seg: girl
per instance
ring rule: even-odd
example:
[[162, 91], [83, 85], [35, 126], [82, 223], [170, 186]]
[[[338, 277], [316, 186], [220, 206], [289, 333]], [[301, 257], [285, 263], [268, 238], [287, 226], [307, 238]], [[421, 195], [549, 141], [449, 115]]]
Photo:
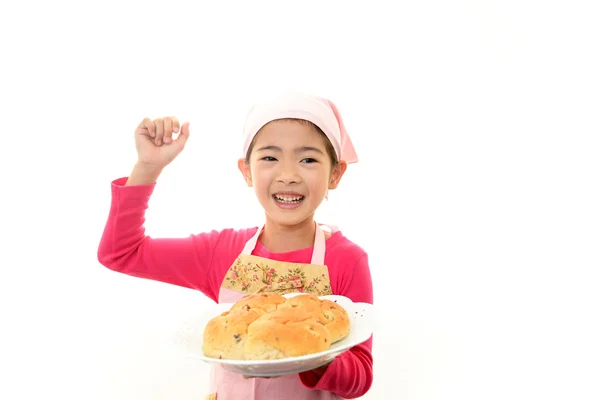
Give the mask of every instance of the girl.
[[[243, 148], [238, 167], [247, 185], [253, 187], [266, 216], [263, 226], [244, 229], [224, 229], [201, 233], [180, 239], [155, 239], [145, 235], [144, 220], [148, 202], [160, 173], [183, 149], [189, 136], [189, 123], [181, 124], [173, 117], [152, 120], [145, 118], [136, 129], [135, 138], [138, 160], [129, 176], [112, 181], [112, 199], [109, 216], [98, 248], [98, 260], [107, 268], [133, 276], [165, 282], [198, 290], [216, 302], [234, 302], [250, 292], [269, 291], [280, 293], [307, 292], [319, 295], [343, 295], [355, 301], [373, 303], [373, 293], [367, 253], [334, 227], [325, 228], [314, 221], [314, 213], [329, 191], [337, 187], [349, 163], [358, 162], [355, 151], [336, 106], [329, 100], [302, 93], [288, 92], [254, 106], [248, 115], [244, 129]], [[330, 364], [311, 371], [269, 379], [245, 377], [212, 367], [210, 398], [221, 400], [266, 399], [335, 399], [360, 397], [370, 389], [372, 382], [372, 338], [334, 359]]]

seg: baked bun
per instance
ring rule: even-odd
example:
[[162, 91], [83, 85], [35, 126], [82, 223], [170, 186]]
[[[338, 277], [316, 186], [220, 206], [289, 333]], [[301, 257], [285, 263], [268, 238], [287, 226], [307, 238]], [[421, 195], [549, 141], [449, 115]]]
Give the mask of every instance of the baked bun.
[[234, 311], [242, 309], [258, 309], [262, 310], [266, 312], [271, 312], [275, 310], [280, 305], [286, 302], [288, 300], [286, 298], [278, 294], [274, 293], [258, 293], [245, 296], [239, 300], [231, 307], [231, 311]]
[[218, 316], [211, 319], [206, 326], [203, 335], [203, 351], [207, 357], [222, 359], [244, 359], [244, 344], [250, 324], [266, 313], [259, 309], [241, 309], [236, 311], [227, 311]]
[[308, 311], [316, 316], [319, 322], [328, 328], [331, 333], [332, 344], [343, 339], [348, 335], [350, 327], [350, 319], [345, 309], [335, 302], [326, 299], [322, 300], [316, 296], [311, 294], [302, 294], [288, 299], [280, 308], [296, 308]]
[[278, 359], [312, 354], [327, 350], [334, 343], [346, 337], [350, 328], [350, 320], [345, 309], [333, 301], [323, 300], [312, 294], [302, 294], [288, 299], [276, 293], [259, 293], [245, 296], [232, 305], [231, 309], [211, 319], [206, 326], [204, 332], [203, 350], [206, 356], [213, 358], [234, 360], [261, 360]]
[[280, 295], [273, 293], [259, 293], [245, 296], [234, 304], [229, 311], [225, 312], [218, 316], [211, 319], [205, 328], [204, 333], [203, 351], [209, 357], [224, 359], [244, 359], [244, 344], [250, 324], [263, 315], [276, 310], [278, 305], [283, 304], [287, 299]]
[[318, 317], [312, 312], [299, 308], [280, 308], [270, 313], [265, 314], [252, 323], [248, 329], [248, 334], [244, 344], [244, 355], [246, 360], [266, 360], [300, 356], [324, 351], [329, 348], [332, 340], [330, 331], [324, 325], [320, 323]]

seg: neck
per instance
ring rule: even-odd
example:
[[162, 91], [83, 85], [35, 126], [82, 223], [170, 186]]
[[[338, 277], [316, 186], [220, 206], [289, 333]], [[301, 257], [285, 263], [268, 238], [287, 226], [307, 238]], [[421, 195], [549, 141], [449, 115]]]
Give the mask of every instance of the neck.
[[316, 229], [316, 224], [312, 217], [307, 219], [299, 224], [290, 226], [281, 225], [274, 222], [268, 216], [265, 224], [263, 233], [260, 235], [259, 239], [263, 246], [272, 252], [287, 252], [312, 247], [314, 244]]

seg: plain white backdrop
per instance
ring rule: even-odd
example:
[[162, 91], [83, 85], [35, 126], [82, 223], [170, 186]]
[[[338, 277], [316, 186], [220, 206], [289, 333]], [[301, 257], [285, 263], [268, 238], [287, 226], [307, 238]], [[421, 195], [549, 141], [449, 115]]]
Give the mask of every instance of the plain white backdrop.
[[380, 325], [374, 336], [375, 381], [366, 399], [598, 399], [599, 356], [599, 140], [600, 72], [598, 12], [591, 1], [459, 1], [357, 2], [183, 2], [6, 2], [0, 7], [2, 153], [1, 228], [2, 390], [3, 400], [40, 398], [133, 400], [200, 399], [206, 392], [208, 366], [178, 357], [169, 347], [169, 338], [181, 318], [210, 304], [201, 294], [185, 289], [124, 276], [103, 268], [95, 256], [110, 204], [110, 181], [128, 174], [136, 159], [132, 133], [141, 118], [174, 115], [192, 124], [189, 146], [161, 176], [147, 214], [147, 233], [154, 236], [184, 236], [204, 230], [259, 225], [262, 211], [236, 169], [243, 119], [252, 101], [266, 89], [294, 87], [328, 96], [339, 106], [362, 160], [349, 168], [340, 186], [318, 212], [319, 221], [335, 224], [369, 253]]

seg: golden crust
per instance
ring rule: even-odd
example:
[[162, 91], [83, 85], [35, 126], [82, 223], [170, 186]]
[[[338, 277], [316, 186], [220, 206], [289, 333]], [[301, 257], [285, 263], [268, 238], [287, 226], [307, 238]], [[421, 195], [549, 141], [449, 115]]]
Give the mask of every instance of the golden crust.
[[345, 309], [335, 302], [319, 299], [316, 295], [306, 294], [298, 295], [289, 299], [274, 293], [259, 293], [245, 296], [234, 304], [229, 310], [210, 320], [205, 327], [203, 349], [206, 356], [223, 359], [254, 360], [277, 359], [312, 354], [326, 350], [334, 343], [346, 337], [350, 328], [350, 320]]
[[329, 329], [332, 336], [332, 344], [348, 336], [350, 325], [350, 319], [345, 309], [335, 302], [328, 300], [321, 300], [316, 296], [309, 294], [304, 294], [293, 297], [280, 307], [285, 308], [291, 307], [304, 309], [312, 313], [318, 317], [319, 321]]
[[229, 311], [225, 312], [209, 321], [205, 328], [203, 336], [203, 351], [209, 357], [224, 359], [243, 359], [244, 355], [243, 351], [248, 329], [251, 323], [258, 319], [260, 316], [266, 313], [258, 309], [246, 310], [242, 309], [234, 312]]
[[327, 328], [319, 322], [317, 317], [311, 312], [298, 308], [282, 308], [266, 314], [260, 317], [249, 326], [247, 339], [244, 346], [244, 355], [246, 359], [260, 360], [265, 359], [274, 359], [300, 356], [320, 352], [328, 349], [331, 343], [331, 334]]
[[286, 302], [287, 300], [286, 298], [278, 294], [274, 293], [258, 293], [245, 296], [239, 300], [231, 307], [231, 311], [239, 310], [243, 308], [250, 309], [255, 309], [257, 308], [265, 311], [266, 312], [271, 312], [277, 309], [278, 306]]

